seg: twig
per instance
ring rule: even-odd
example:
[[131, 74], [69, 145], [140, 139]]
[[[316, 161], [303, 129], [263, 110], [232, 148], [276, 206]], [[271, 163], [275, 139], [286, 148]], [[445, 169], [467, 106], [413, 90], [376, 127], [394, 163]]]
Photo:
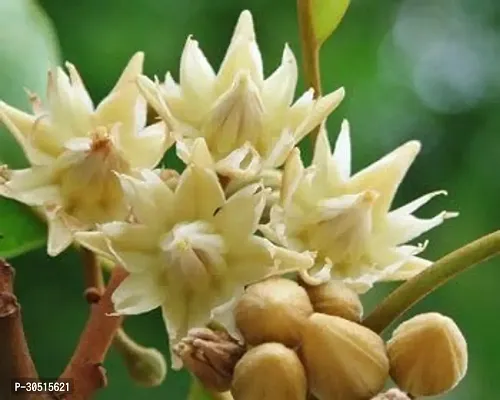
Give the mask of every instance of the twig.
[[110, 280], [102, 296], [96, 303], [91, 306], [90, 316], [74, 354], [60, 379], [71, 379], [73, 383], [73, 393], [66, 398], [68, 400], [83, 400], [90, 399], [93, 394], [99, 389], [106, 386], [106, 379], [105, 370], [102, 365], [107, 352], [124, 318], [120, 316], [110, 316], [109, 314], [114, 312], [111, 296], [114, 291], [117, 287], [127, 276], [127, 272], [122, 268], [117, 266], [112, 271]]
[[[11, 397], [11, 379], [38, 378], [37, 372], [29, 351], [25, 337], [22, 323], [21, 312], [21, 308], [13, 291], [14, 269], [5, 261], [0, 259], [0, 399], [7, 399]], [[25, 394], [17, 397], [21, 400], [32, 400], [45, 398], [39, 395]]]

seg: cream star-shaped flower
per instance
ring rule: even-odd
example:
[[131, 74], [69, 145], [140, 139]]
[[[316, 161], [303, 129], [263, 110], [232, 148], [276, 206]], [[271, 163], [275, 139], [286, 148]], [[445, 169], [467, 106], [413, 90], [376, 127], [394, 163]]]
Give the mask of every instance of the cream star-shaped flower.
[[133, 222], [113, 222], [100, 225], [97, 232], [81, 232], [76, 234], [77, 241], [84, 246], [124, 266], [130, 274], [114, 293], [112, 297], [117, 314], [138, 314], [161, 306], [171, 345], [184, 337], [191, 328], [204, 326], [219, 310], [229, 311], [235, 297], [242, 293], [244, 286], [273, 275], [309, 268], [313, 265], [313, 257], [309, 252], [299, 253], [276, 246], [267, 240], [255, 234], [265, 202], [265, 191], [261, 184], [248, 185], [227, 199], [213, 168], [203, 166], [210, 156], [202, 138], [196, 141], [196, 163], [187, 166], [173, 192], [154, 172], [146, 170], [142, 171], [142, 179], [137, 179], [121, 174], [120, 180], [132, 209]]
[[57, 255], [72, 243], [72, 230], [90, 229], [97, 223], [123, 219], [128, 215], [121, 188], [113, 171], [131, 173], [134, 168], [150, 168], [156, 165], [172, 142], [163, 121], [146, 127], [146, 101], [140, 94], [135, 83], [136, 77], [142, 72], [143, 54], [138, 52], [131, 60], [114, 88], [106, 98], [95, 108], [75, 67], [68, 63], [69, 78], [61, 68], [50, 72], [48, 78], [47, 109], [43, 108], [39, 98], [32, 94], [33, 116], [0, 102], [0, 118], [18, 141], [32, 167], [21, 170], [3, 170], [0, 194], [38, 208], [47, 219], [49, 226], [48, 254]]
[[416, 141], [408, 142], [368, 167], [351, 176], [351, 154], [348, 122], [344, 121], [332, 155], [326, 131], [323, 126], [317, 139], [311, 167], [304, 168], [298, 149], [293, 152], [285, 164], [280, 202], [271, 211], [270, 223], [261, 227], [264, 234], [273, 241], [296, 251], [310, 250], [318, 252], [315, 267], [301, 276], [313, 285], [331, 278], [340, 279], [360, 292], [366, 291], [378, 280], [407, 280], [431, 265], [430, 261], [417, 257], [425, 246], [405, 244], [457, 214], [444, 212], [430, 219], [421, 219], [414, 216], [414, 212], [434, 197], [445, 192], [439, 191], [427, 194], [400, 208], [390, 211], [394, 196], [406, 173], [420, 149], [420, 143]]
[[220, 175], [243, 180], [257, 176], [262, 169], [276, 168], [282, 165], [294, 146], [338, 106], [344, 96], [343, 88], [314, 100], [312, 89], [308, 91], [292, 105], [297, 81], [297, 63], [291, 50], [285, 45], [281, 64], [269, 78], [264, 79], [262, 58], [256, 41], [252, 16], [249, 11], [243, 11], [236, 26], [232, 39], [219, 71], [215, 73], [194, 39], [188, 38], [181, 58], [179, 84], [167, 73], [164, 84], [154, 83], [142, 75], [138, 81], [139, 86], [150, 104], [178, 135], [178, 156], [188, 164], [193, 142], [198, 137], [204, 137], [212, 156], [216, 162], [216, 170]]

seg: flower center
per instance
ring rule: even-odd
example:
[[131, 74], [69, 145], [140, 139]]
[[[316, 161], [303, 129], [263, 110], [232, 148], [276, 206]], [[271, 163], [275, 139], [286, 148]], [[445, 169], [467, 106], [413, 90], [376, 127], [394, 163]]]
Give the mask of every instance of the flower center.
[[345, 267], [362, 259], [367, 239], [369, 238], [372, 226], [371, 209], [373, 204], [377, 197], [377, 193], [373, 191], [367, 191], [362, 194], [341, 196], [337, 198], [325, 200], [318, 205], [315, 214], [314, 222], [303, 233], [305, 242], [309, 244], [311, 248], [318, 251], [320, 256], [330, 259], [336, 269]]
[[68, 145], [69, 150], [61, 156], [60, 183], [61, 192], [64, 200], [64, 208], [67, 213], [74, 216], [85, 223], [101, 223], [122, 218], [127, 214], [123, 199], [123, 192], [115, 173], [128, 173], [130, 169], [127, 163], [116, 150], [110, 137], [104, 128], [99, 128], [92, 134], [91, 138], [79, 138]]
[[196, 291], [207, 289], [218, 282], [219, 278], [223, 276], [226, 269], [225, 255], [227, 252], [223, 238], [215, 232], [213, 228], [208, 222], [200, 221], [181, 223], [174, 226], [160, 241], [160, 246], [170, 273], [172, 273], [186, 285], [189, 290]]

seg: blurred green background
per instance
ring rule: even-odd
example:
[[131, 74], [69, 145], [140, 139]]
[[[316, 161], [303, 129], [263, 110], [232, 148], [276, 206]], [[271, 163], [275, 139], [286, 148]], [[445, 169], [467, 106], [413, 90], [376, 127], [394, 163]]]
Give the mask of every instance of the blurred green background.
[[[459, 211], [461, 215], [428, 235], [430, 242], [426, 255], [434, 259], [500, 226], [500, 2], [492, 0], [354, 0], [345, 19], [322, 53], [322, 73], [325, 92], [345, 85], [348, 97], [329, 120], [329, 132], [335, 137], [342, 117], [349, 118], [352, 129], [355, 169], [362, 168], [410, 138], [422, 141], [423, 151], [412, 168], [397, 198], [397, 206], [429, 191], [443, 188], [449, 191], [449, 197], [434, 200], [421, 215], [429, 216], [443, 209]], [[60, 57], [77, 65], [94, 100], [99, 100], [111, 89], [128, 59], [138, 50], [146, 51], [145, 73], [162, 77], [168, 69], [177, 77], [180, 55], [187, 35], [194, 34], [208, 57], [216, 66], [221, 61], [239, 13], [246, 8], [252, 11], [267, 73], [277, 67], [285, 41], [300, 57], [295, 1], [239, 0], [128, 0], [88, 0], [84, 1], [40, 0], [36, 6], [29, 0], [0, 0], [0, 99], [27, 108], [24, 86], [43, 94], [47, 67]], [[17, 269], [16, 289], [23, 306], [25, 328], [33, 355], [41, 376], [57, 376], [70, 358], [86, 319], [88, 308], [83, 299], [79, 257], [69, 251], [58, 259], [49, 259], [43, 248], [11, 260]], [[468, 376], [446, 399], [497, 399], [500, 372], [499, 309], [500, 259], [496, 259], [461, 276], [423, 301], [412, 313], [436, 310], [454, 318], [468, 339], [470, 355]], [[166, 382], [157, 389], [142, 389], [131, 382], [117, 354], [111, 351], [105, 365], [108, 370], [109, 387], [98, 395], [98, 399], [181, 399], [188, 389], [187, 374], [170, 371]], [[166, 336], [159, 312], [126, 320], [126, 330], [143, 344], [157, 347], [167, 355]], [[9, 138], [3, 130], [0, 139], [0, 154], [4, 161], [16, 160], [18, 156], [9, 144]], [[392, 287], [383, 284], [366, 296], [367, 310]], [[305, 90], [300, 82], [298, 92]], [[2, 220], [0, 230], [8, 223]]]

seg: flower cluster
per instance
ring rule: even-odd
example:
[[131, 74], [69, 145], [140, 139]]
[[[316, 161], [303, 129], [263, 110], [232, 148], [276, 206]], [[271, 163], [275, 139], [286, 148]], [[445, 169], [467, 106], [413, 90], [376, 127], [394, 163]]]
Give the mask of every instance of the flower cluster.
[[[129, 274], [112, 296], [117, 314], [139, 314], [161, 307], [171, 344], [179, 343], [191, 328], [203, 327], [212, 320], [219, 321], [233, 336], [245, 331], [244, 323], [237, 328], [238, 312], [232, 312], [248, 285], [296, 271], [306, 285], [318, 285], [333, 280], [363, 292], [380, 280], [408, 280], [429, 266], [430, 262], [417, 256], [426, 246], [407, 243], [455, 214], [444, 212], [430, 219], [418, 219], [412, 213], [442, 191], [427, 194], [400, 208], [390, 210], [396, 191], [420, 148], [419, 142], [410, 141], [360, 172], [351, 175], [349, 125], [344, 122], [332, 155], [324, 120], [345, 97], [342, 88], [324, 96], [316, 96], [311, 88], [294, 102], [297, 79], [297, 64], [291, 49], [285, 45], [281, 65], [266, 79], [250, 12], [242, 12], [225, 57], [216, 74], [194, 39], [188, 37], [180, 62], [179, 84], [167, 73], [163, 82], [142, 76], [143, 54], [134, 55], [110, 94], [95, 108], [75, 67], [67, 63], [67, 74], [61, 67], [49, 72], [46, 104], [32, 94], [33, 115], [0, 102], [0, 118], [21, 145], [31, 166], [24, 170], [1, 169], [0, 194], [32, 206], [47, 221], [49, 229], [47, 252], [55, 257], [74, 242], [123, 266]], [[297, 144], [315, 128], [319, 129], [311, 166], [304, 167]], [[186, 168], [179, 174], [157, 167], [167, 150], [173, 145]], [[304, 330], [292, 328], [283, 338], [276, 338], [269, 324], [270, 339], [293, 347]], [[157, 112], [161, 121], [147, 126], [146, 113], [148, 105]], [[322, 317], [310, 316], [312, 309], [304, 311], [314, 326], [323, 323]], [[384, 358], [375, 368], [386, 371], [389, 365]], [[349, 325], [334, 323], [336, 329], [349, 331]], [[366, 344], [377, 343], [372, 334], [366, 334]], [[180, 366], [180, 360], [174, 357], [174, 366]], [[301, 299], [289, 298], [290, 305]]]

